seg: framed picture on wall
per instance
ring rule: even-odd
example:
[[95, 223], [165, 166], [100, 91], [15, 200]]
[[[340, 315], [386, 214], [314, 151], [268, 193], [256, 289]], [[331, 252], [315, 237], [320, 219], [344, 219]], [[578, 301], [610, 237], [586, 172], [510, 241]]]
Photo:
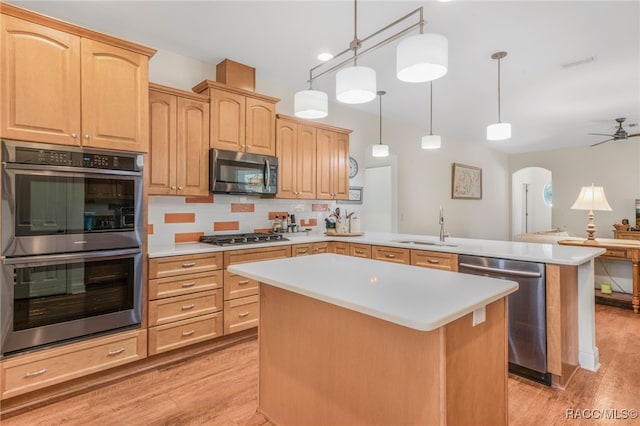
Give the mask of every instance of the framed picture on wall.
[[363, 202], [363, 187], [350, 187], [349, 190], [349, 196], [348, 200], [337, 200], [336, 202], [339, 204], [362, 204]]
[[482, 200], [482, 169], [478, 167], [465, 165], [457, 163], [452, 163], [452, 199]]

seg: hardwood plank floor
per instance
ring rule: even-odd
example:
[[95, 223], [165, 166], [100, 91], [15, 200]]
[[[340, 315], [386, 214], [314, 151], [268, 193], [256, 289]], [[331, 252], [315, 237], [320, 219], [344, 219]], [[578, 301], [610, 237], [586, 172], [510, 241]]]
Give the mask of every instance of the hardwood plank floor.
[[[1, 420], [2, 426], [103, 425], [230, 425], [266, 426], [271, 424], [261, 415], [256, 413], [258, 388], [257, 341], [253, 340], [228, 348], [134, 376], [64, 400]], [[640, 318], [631, 311], [609, 306], [596, 305], [597, 340], [602, 366], [597, 373], [580, 369], [566, 391], [549, 388], [514, 376], [509, 378], [509, 424], [514, 426], [529, 425], [640, 425], [639, 419], [596, 420], [567, 418], [567, 410], [615, 410], [607, 413], [624, 417], [624, 409], [640, 410]], [[592, 412], [582, 411], [583, 418]]]

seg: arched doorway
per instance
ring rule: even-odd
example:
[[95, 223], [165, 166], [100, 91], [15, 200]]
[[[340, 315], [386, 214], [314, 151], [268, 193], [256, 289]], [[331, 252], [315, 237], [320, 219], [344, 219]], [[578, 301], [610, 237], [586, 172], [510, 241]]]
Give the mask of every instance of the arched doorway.
[[548, 230], [552, 228], [552, 171], [539, 167], [527, 167], [512, 173], [512, 236], [529, 232], [535, 232]]

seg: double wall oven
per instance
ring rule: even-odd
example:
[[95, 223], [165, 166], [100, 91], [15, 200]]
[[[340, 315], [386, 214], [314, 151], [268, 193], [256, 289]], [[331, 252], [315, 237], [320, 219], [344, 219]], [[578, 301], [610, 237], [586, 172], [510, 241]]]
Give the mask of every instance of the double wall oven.
[[137, 154], [106, 152], [69, 147], [3, 140], [1, 146], [2, 161], [1, 218], [2, 264], [0, 294], [1, 332], [1, 351], [3, 355], [93, 334], [135, 326], [141, 322], [142, 279], [142, 199], [143, 193], [142, 156]]

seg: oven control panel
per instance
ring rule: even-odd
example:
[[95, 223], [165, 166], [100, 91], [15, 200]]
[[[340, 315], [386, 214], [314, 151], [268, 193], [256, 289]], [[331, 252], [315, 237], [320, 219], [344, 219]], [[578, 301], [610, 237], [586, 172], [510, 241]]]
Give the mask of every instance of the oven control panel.
[[140, 171], [139, 162], [136, 154], [119, 154], [72, 151], [27, 148], [23, 147], [16, 147], [15, 156], [16, 154], [15, 162], [25, 164], [33, 164], [91, 168], [131, 171]]

